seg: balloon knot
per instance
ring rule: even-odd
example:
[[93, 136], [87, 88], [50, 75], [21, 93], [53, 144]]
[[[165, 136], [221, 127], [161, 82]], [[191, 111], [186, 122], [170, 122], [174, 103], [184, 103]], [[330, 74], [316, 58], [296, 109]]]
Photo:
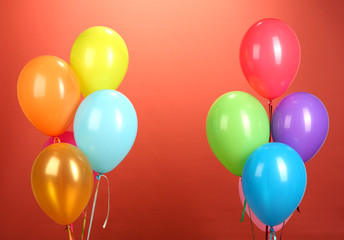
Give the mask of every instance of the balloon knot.
[[100, 179], [102, 174], [100, 174], [98, 173], [96, 177], [96, 178], [99, 182]]
[[70, 226], [71, 225], [66, 225], [65, 231], [67, 231], [68, 233]]

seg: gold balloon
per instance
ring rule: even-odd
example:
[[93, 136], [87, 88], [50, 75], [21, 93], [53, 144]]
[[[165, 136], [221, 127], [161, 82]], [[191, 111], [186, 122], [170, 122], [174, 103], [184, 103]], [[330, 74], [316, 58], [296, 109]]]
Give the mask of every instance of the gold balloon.
[[31, 184], [34, 196], [39, 205], [45, 213], [57, 223], [63, 225], [68, 225], [74, 222], [86, 207], [92, 194], [93, 188], [93, 173], [92, 168], [87, 158], [82, 151], [70, 144], [64, 143], [55, 143], [44, 149], [37, 157], [33, 165], [31, 173]]

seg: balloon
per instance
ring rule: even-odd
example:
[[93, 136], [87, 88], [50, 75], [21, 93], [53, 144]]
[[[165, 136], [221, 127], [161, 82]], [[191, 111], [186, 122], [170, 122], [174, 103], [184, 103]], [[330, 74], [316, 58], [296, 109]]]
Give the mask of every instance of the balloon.
[[93, 186], [93, 174], [91, 166], [87, 158], [78, 148], [66, 143], [57, 143], [49, 146], [42, 151], [37, 157], [33, 165], [31, 173], [31, 184], [34, 196], [39, 205], [46, 214], [57, 223], [63, 225], [68, 225], [75, 221], [87, 205], [92, 194]]
[[[73, 132], [67, 131], [62, 134], [58, 136], [59, 140], [63, 143], [67, 143], [72, 145], [76, 147], [76, 143], [75, 141]], [[50, 137], [46, 142], [43, 147], [43, 149], [47, 147], [52, 144], [54, 144], [55, 137]]]
[[304, 92], [297, 92], [289, 95], [282, 100], [277, 106], [273, 114], [271, 126], [272, 136], [275, 142], [281, 142], [287, 144], [297, 151], [303, 160], [305, 162], [309, 161], [321, 148], [327, 136], [329, 127], [329, 117], [326, 108], [320, 100], [312, 94]]
[[253, 150], [269, 141], [269, 121], [265, 110], [258, 100], [246, 92], [234, 91], [225, 94], [218, 98], [213, 104], [210, 109], [207, 117], [206, 126], [207, 138], [210, 146], [217, 159], [230, 171], [237, 176], [241, 176], [243, 168], [247, 158]]
[[[248, 216], [251, 217], [252, 222], [262, 231], [266, 232], [266, 225], [261, 222], [255, 215], [248, 205], [247, 203], [246, 206], [245, 211]], [[239, 185], [238, 183], [239, 194], [240, 200], [242, 205], [244, 205], [245, 198], [242, 187], [242, 180], [243, 179], [239, 178]], [[276, 226], [273, 226], [274, 231], [276, 232], [282, 229], [283, 227], [283, 223], [280, 224]], [[290, 217], [288, 217], [285, 221], [284, 225], [288, 221]]]
[[77, 145], [87, 156], [92, 166], [93, 170], [99, 173], [107, 173], [113, 169], [123, 160], [130, 150], [135, 140], [137, 132], [137, 116], [134, 108], [130, 101], [122, 94], [114, 90], [101, 90], [93, 93], [86, 97], [77, 110], [74, 122], [74, 132]]
[[80, 95], [80, 89], [78, 81], [71, 67], [64, 61], [54, 56], [41, 56], [30, 61], [22, 70], [18, 79], [17, 90], [18, 99], [21, 107], [25, 115], [32, 124], [43, 133], [49, 136], [57, 136], [65, 132], [72, 122], [79, 103]]
[[113, 30], [109, 28], [101, 26], [96, 26], [88, 29], [81, 33], [75, 41], [71, 51], [70, 60], [71, 65], [78, 77], [82, 94], [85, 97], [95, 91], [103, 89], [111, 89], [115, 90], [121, 83], [127, 71], [129, 58], [126, 45], [120, 35]]
[[240, 62], [242, 70], [247, 80], [257, 93], [266, 98], [271, 100], [282, 95], [290, 85], [294, 78], [298, 70], [300, 62], [300, 46], [297, 37], [292, 29], [287, 24], [280, 20], [276, 19], [263, 19], [252, 26], [245, 35], [242, 41], [240, 51]]
[[294, 211], [302, 200], [306, 188], [307, 176], [305, 167], [301, 158], [295, 150], [288, 146], [282, 143], [277, 143], [273, 142], [264, 145], [256, 149], [248, 158], [244, 167], [242, 177], [242, 186], [245, 197], [251, 209], [261, 222], [269, 226], [275, 226], [284, 222]]

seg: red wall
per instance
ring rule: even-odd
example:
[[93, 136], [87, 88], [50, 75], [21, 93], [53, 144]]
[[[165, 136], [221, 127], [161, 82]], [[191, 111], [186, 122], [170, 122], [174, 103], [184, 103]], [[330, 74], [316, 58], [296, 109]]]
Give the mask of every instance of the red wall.
[[[275, 104], [288, 94], [297, 91], [308, 91], [320, 98], [327, 107], [330, 118], [330, 131], [326, 142], [321, 151], [307, 164], [308, 182], [306, 193], [300, 206], [301, 214], [295, 213], [283, 231], [283, 239], [344, 239], [344, 191], [343, 171], [344, 167], [343, 140], [343, 108], [342, 103], [344, 71], [344, 1], [249, 1], [201, 1], [197, 0], [151, 1], [69, 0], [47, 1], [43, 0], [21, 1], [1, 0], [0, 4], [1, 54], [0, 62], [1, 82], [1, 135], [0, 139], [1, 155], [0, 182], [1, 186], [0, 213], [1, 239], [68, 239], [63, 227], [50, 220], [38, 206], [31, 191], [30, 174], [32, 164], [47, 138], [30, 125], [19, 107], [16, 94], [16, 82], [22, 67], [34, 57], [47, 54], [55, 55], [68, 61], [70, 50], [75, 39], [86, 28], [97, 25], [109, 26], [121, 34], [128, 46], [130, 58], [128, 73], [118, 90], [130, 98], [137, 111], [139, 122], [139, 129], [137, 139], [130, 154], [115, 170], [108, 174], [111, 190], [111, 211], [107, 229], [101, 229], [107, 210], [106, 184], [102, 181], [92, 232], [91, 239], [157, 239], [195, 239], [199, 240], [236, 239], [251, 239], [251, 231], [248, 217], [240, 224], [242, 208], [237, 189], [238, 178], [227, 171], [216, 159], [207, 143], [205, 125], [208, 110], [217, 97], [228, 91], [241, 90], [254, 95], [266, 106], [268, 102], [257, 95], [246, 81], [241, 71], [238, 53], [241, 40], [247, 29], [256, 21], [268, 17], [274, 17], [284, 20], [294, 29], [300, 40], [302, 57], [300, 69], [288, 92], [276, 100]], [[77, 237], [81, 234], [82, 218], [75, 225]], [[256, 239], [264, 239], [264, 233], [255, 228]]]

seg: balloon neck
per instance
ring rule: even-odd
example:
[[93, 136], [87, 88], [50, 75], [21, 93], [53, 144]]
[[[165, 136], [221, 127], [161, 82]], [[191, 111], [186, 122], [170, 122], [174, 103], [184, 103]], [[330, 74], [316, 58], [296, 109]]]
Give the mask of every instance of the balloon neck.
[[54, 143], [61, 143], [60, 138], [59, 137], [55, 137], [54, 139]]

